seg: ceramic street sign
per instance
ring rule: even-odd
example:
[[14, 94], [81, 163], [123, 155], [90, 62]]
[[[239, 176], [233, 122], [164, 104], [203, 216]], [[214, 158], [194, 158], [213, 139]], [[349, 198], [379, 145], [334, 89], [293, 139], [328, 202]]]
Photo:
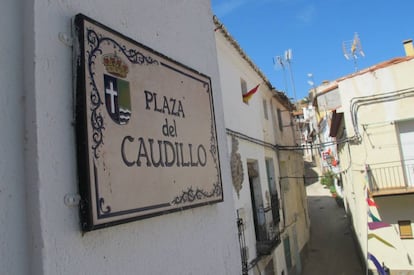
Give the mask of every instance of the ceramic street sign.
[[223, 197], [211, 84], [210, 78], [110, 29], [84, 15], [76, 15], [75, 22], [77, 41], [75, 48], [75, 60], [77, 68], [76, 113], [81, 218], [83, 231], [90, 230], [222, 201]]

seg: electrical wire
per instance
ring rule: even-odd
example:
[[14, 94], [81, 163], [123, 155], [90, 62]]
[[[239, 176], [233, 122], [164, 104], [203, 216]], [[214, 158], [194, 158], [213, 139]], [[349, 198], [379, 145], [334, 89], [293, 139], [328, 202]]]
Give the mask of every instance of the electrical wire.
[[354, 130], [355, 135], [355, 139], [360, 141], [362, 137], [359, 131], [358, 124], [358, 111], [360, 107], [372, 104], [394, 101], [402, 99], [408, 97], [414, 96], [414, 86], [409, 88], [401, 89], [396, 91], [373, 95], [357, 97], [352, 98], [350, 102], [350, 109], [352, 125]]
[[240, 138], [240, 139], [254, 143], [274, 150], [289, 151], [301, 151], [311, 149], [318, 149], [323, 148], [327, 146], [342, 144], [348, 142], [353, 140], [349, 138], [344, 138], [344, 139], [326, 142], [316, 144], [308, 145], [300, 145], [288, 146], [290, 145], [285, 146], [277, 144], [273, 144], [262, 140], [251, 137], [239, 132], [226, 128], [226, 131], [228, 135]]

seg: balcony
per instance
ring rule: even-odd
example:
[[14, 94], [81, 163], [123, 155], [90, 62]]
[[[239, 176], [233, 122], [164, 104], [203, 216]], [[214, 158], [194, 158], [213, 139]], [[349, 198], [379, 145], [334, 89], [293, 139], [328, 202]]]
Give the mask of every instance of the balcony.
[[381, 163], [367, 165], [367, 169], [368, 179], [369, 188], [373, 196], [379, 196], [398, 195], [405, 194], [414, 193], [414, 160], [408, 160], [404, 161]]
[[280, 242], [280, 236], [278, 226], [279, 221], [273, 222], [273, 215], [270, 207], [263, 209], [262, 207], [261, 212], [264, 217], [264, 223], [260, 227], [258, 231], [259, 235], [256, 235], [257, 240], [256, 243], [256, 247], [258, 255], [270, 255]]

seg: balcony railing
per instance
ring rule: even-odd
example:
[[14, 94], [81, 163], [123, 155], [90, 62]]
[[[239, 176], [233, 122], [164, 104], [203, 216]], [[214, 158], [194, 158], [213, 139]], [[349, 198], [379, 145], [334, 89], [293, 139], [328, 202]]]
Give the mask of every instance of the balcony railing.
[[369, 187], [371, 191], [373, 196], [393, 195], [409, 193], [414, 193], [414, 160], [408, 160], [400, 162], [393, 162], [374, 164], [367, 165], [368, 181]]
[[260, 234], [257, 237], [256, 247], [258, 255], [270, 255], [274, 249], [280, 242], [280, 235], [278, 227], [278, 220], [275, 224], [273, 221], [273, 215], [270, 207], [263, 209], [263, 208], [258, 211], [262, 213], [264, 220], [264, 224], [261, 225], [261, 230], [259, 230]]

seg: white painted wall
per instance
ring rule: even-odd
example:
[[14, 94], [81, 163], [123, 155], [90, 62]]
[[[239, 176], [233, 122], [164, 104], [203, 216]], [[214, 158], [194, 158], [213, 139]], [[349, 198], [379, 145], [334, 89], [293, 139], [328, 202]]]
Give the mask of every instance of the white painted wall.
[[24, 166], [24, 131], [23, 127], [24, 119], [23, 105], [25, 100], [23, 96], [23, 58], [22, 53], [23, 43], [22, 39], [23, 25], [21, 14], [22, 5], [20, 1], [3, 1], [0, 11], [0, 34], [1, 38], [0, 43], [0, 115], [0, 223], [0, 274], [28, 274], [28, 258], [26, 252], [27, 235], [25, 230], [27, 226], [26, 219]]
[[[414, 200], [414, 195], [406, 195], [404, 196], [399, 196], [384, 198], [379, 197], [375, 199], [381, 214], [381, 219], [386, 222], [391, 224], [391, 227], [382, 229], [387, 237], [390, 242], [395, 246], [398, 253], [394, 253], [397, 251], [382, 248], [382, 250], [387, 250], [389, 252], [385, 258], [388, 262], [399, 262], [402, 258], [406, 269], [412, 269], [405, 260], [407, 259], [407, 253], [411, 258], [414, 254], [414, 239], [400, 239], [397, 233], [399, 233], [398, 220], [410, 220], [413, 229], [414, 214], [410, 206]], [[397, 261], [388, 258], [386, 257], [391, 256], [398, 259]], [[397, 266], [402, 270], [402, 266]]]
[[[242, 132], [247, 135], [253, 137], [263, 140], [263, 125], [262, 96], [257, 96], [263, 94], [266, 89], [262, 79], [254, 72], [245, 60], [240, 57], [240, 56], [222, 35], [216, 36], [219, 49], [218, 53], [223, 100], [225, 108], [225, 114], [224, 118], [226, 127], [234, 131]], [[260, 83], [259, 89], [251, 99], [248, 104], [243, 103], [241, 89], [241, 78], [246, 81], [248, 91]]]
[[[231, 42], [223, 34], [220, 29], [216, 33], [218, 58], [221, 82], [223, 94], [224, 118], [226, 128], [252, 138], [272, 144], [285, 145], [291, 146], [295, 144], [294, 132], [290, 126], [290, 112], [274, 97], [275, 93], [265, 84], [259, 74], [242, 57]], [[293, 245], [293, 234], [286, 225], [290, 223], [297, 225], [298, 239], [298, 249], [302, 249], [309, 239], [309, 228], [305, 221], [306, 207], [306, 196], [303, 183], [291, 185], [291, 191], [280, 190], [279, 178], [284, 172], [288, 177], [303, 176], [303, 156], [296, 152], [282, 151], [278, 153], [274, 150], [238, 137], [239, 145], [238, 151], [243, 164], [244, 180], [239, 196], [233, 190], [236, 208], [240, 210], [240, 215], [244, 222], [245, 228], [245, 238], [249, 253], [249, 262], [257, 260], [256, 239], [247, 164], [250, 160], [256, 162], [259, 174], [257, 182], [261, 185], [262, 196], [264, 205], [266, 208], [266, 195], [269, 191], [265, 158], [272, 158], [274, 166], [276, 185], [280, 201], [285, 200], [284, 206], [286, 215], [281, 215], [281, 220], [278, 228], [281, 232], [281, 236], [289, 235]], [[275, 274], [287, 273], [283, 244], [281, 243], [275, 249], [270, 257], [262, 257], [256, 267], [250, 269], [249, 274], [259, 274], [273, 257]], [[240, 79], [246, 80], [248, 90], [262, 83], [257, 91], [246, 105], [242, 100], [241, 86]], [[280, 132], [277, 109], [281, 110], [281, 116], [285, 127]], [[269, 119], [265, 120], [263, 102], [264, 98], [267, 102], [268, 114]], [[279, 169], [279, 163], [283, 159], [286, 164], [285, 169]], [[227, 139], [230, 148], [233, 141], [230, 134]], [[301, 251], [292, 251], [293, 256]], [[294, 265], [299, 263], [292, 258]], [[295, 216], [300, 221], [296, 222]]]
[[[86, 0], [60, 1], [37, 0], [33, 1], [6, 1], [0, 10], [1, 33], [0, 48], [0, 81], [2, 88], [0, 95], [0, 151], [1, 155], [0, 176], [0, 267], [3, 274], [241, 274], [241, 268], [234, 206], [223, 122], [220, 118], [223, 114], [210, 1], [206, 0], [184, 1], [142, 0], [138, 2], [133, 0], [111, 1]], [[59, 40], [59, 33], [71, 36], [71, 21], [77, 13], [82, 13], [212, 78], [222, 170], [224, 202], [81, 234], [77, 207], [69, 207], [64, 204], [64, 195], [77, 193], [76, 149], [73, 122], [72, 48]]]
[[[382, 164], [386, 167], [393, 165], [388, 163], [401, 160], [398, 136], [395, 123], [401, 120], [414, 119], [412, 108], [414, 101], [413, 93], [414, 81], [412, 74], [414, 67], [414, 59], [403, 62], [351, 77], [338, 82], [346, 128], [348, 138], [354, 136], [355, 132], [351, 122], [350, 107], [350, 101], [359, 97], [376, 96], [398, 92], [411, 91], [411, 94], [395, 96], [383, 102], [377, 102], [373, 104], [362, 104], [358, 110], [358, 128], [361, 135], [361, 142], [349, 144], [349, 154], [347, 144], [340, 154], [342, 168], [349, 167], [344, 177], [344, 194], [348, 209], [352, 213], [353, 223], [359, 243], [364, 255], [368, 252], [376, 256], [379, 261], [384, 263], [393, 270], [413, 270], [413, 266], [409, 264], [408, 256], [413, 258], [412, 240], [400, 240], [398, 229], [398, 220], [409, 220], [413, 218], [411, 207], [414, 198], [412, 195], [396, 196], [374, 197], [378, 207], [378, 213], [374, 213], [382, 220], [392, 225], [391, 227], [383, 228], [373, 231], [367, 231], [367, 222], [371, 221], [367, 216], [368, 206], [366, 200], [366, 190], [367, 180], [364, 172], [365, 164]], [[393, 245], [396, 248], [388, 247], [375, 239], [367, 240], [367, 233], [374, 233]], [[376, 269], [370, 260], [369, 268]], [[375, 207], [371, 207], [371, 211], [375, 211]], [[361, 125], [365, 124], [365, 130]]]
[[[272, 127], [271, 129], [272, 121], [271, 107], [268, 106], [269, 121], [264, 120], [263, 103], [263, 98], [270, 100], [270, 91], [266, 85], [262, 84], [247, 105], [242, 100], [240, 78], [243, 78], [247, 84], [247, 91], [263, 81], [261, 78], [241, 56], [221, 33], [216, 34], [221, 83], [223, 92], [223, 104], [225, 108], [225, 112], [224, 116], [226, 128], [260, 140], [265, 140], [270, 143], [275, 144], [274, 135]], [[244, 222], [244, 230], [246, 245], [248, 248], [248, 262], [254, 261], [257, 256], [256, 245], [256, 239], [250, 188], [248, 174], [247, 162], [252, 161], [256, 162], [259, 175], [258, 181], [261, 187], [263, 203], [266, 208], [266, 192], [269, 192], [265, 161], [266, 157], [272, 157], [276, 173], [278, 161], [275, 151], [242, 139], [238, 139], [239, 143], [239, 148], [238, 153], [240, 153], [243, 166], [244, 178], [242, 188], [238, 197], [233, 188], [233, 194], [235, 201], [235, 206]], [[258, 268], [263, 268], [267, 264], [271, 257], [261, 259], [257, 266], [249, 271], [249, 274], [254, 274]], [[280, 254], [283, 253], [283, 246], [279, 245], [275, 250]], [[227, 139], [230, 148], [232, 139], [229, 135]], [[278, 192], [280, 198], [280, 190]]]
[[[350, 101], [354, 98], [366, 96], [372, 96], [400, 91], [414, 87], [414, 79], [412, 76], [412, 71], [414, 67], [414, 58], [391, 66], [364, 73], [364, 74], [343, 80], [338, 83], [342, 105], [338, 111], [344, 112], [344, 117], [346, 125], [352, 126], [350, 111]], [[387, 101], [386, 104], [373, 104], [365, 105], [358, 110], [358, 121], [360, 125], [371, 123], [388, 122], [412, 118], [412, 105], [414, 101], [413, 97], [404, 96], [399, 100]], [[353, 127], [346, 127], [348, 137], [352, 137], [355, 133]], [[359, 131], [363, 131], [361, 125]]]

